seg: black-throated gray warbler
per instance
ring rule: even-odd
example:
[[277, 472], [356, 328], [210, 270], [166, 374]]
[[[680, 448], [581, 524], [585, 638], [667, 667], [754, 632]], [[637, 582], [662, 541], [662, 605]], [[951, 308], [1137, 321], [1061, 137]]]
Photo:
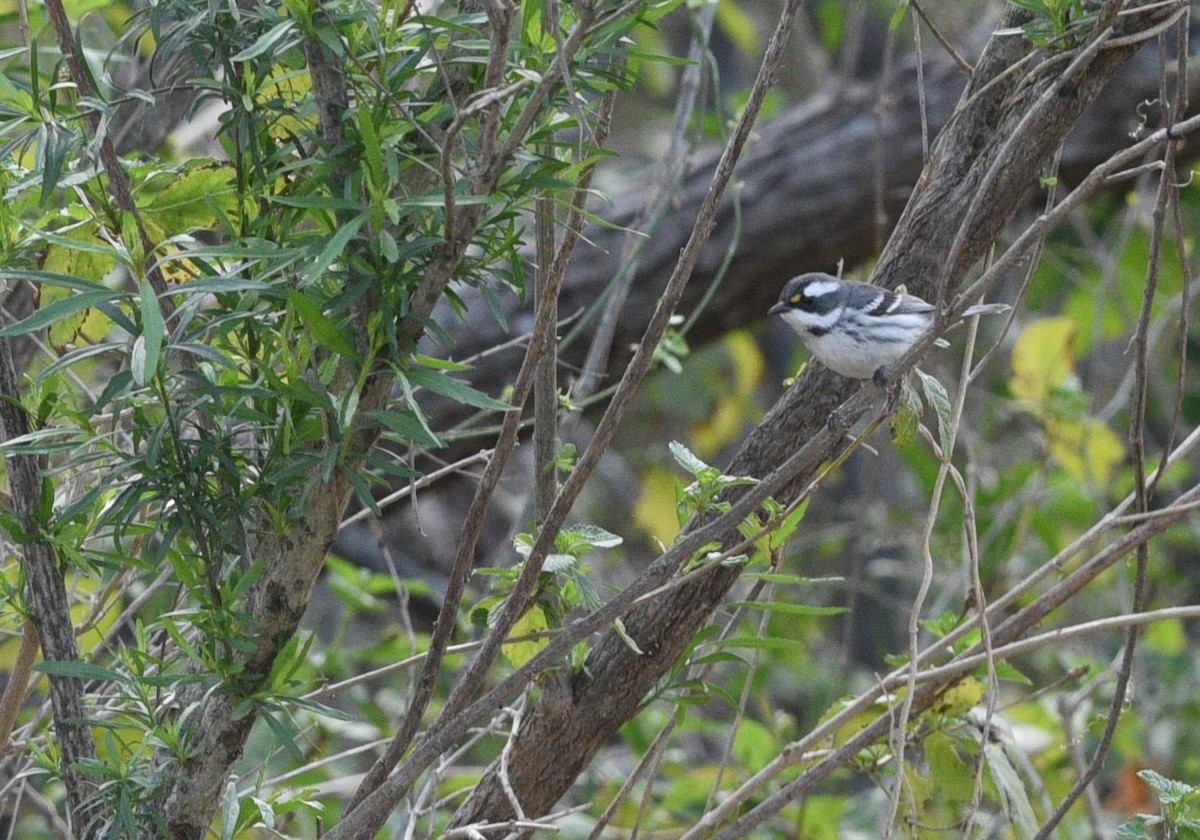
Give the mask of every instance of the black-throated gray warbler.
[[[935, 307], [917, 296], [855, 281], [841, 280], [827, 274], [816, 272], [799, 275], [786, 283], [776, 304], [770, 308], [769, 314], [779, 314], [797, 333], [815, 358], [834, 371], [849, 378], [869, 379], [901, 358], [934, 321]], [[964, 316], [1006, 311], [1007, 305], [982, 305], [969, 308]]]

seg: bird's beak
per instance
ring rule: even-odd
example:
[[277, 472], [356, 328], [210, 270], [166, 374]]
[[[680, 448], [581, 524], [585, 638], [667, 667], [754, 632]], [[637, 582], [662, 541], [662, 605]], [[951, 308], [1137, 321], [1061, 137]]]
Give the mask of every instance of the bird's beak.
[[781, 314], [789, 310], [789, 306], [787, 303], [781, 301], [772, 306], [768, 311], [767, 315], [772, 315]]

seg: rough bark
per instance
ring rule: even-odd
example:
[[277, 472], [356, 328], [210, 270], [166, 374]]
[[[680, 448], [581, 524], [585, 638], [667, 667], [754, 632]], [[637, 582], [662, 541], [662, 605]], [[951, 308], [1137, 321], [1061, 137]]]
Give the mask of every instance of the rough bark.
[[[919, 294], [932, 295], [940, 278], [949, 297], [961, 286], [969, 269], [979, 260], [1022, 205], [1044, 167], [1101, 88], [1137, 48], [1131, 44], [1094, 51], [1061, 82], [1066, 62], [1061, 54], [1045, 62], [1039, 72], [1027, 77], [1003, 72], [1029, 54], [1031, 47], [1021, 36], [994, 36], [981, 58], [952, 125], [937, 138], [922, 183], [913, 194], [873, 274], [877, 282], [893, 287], [902, 283]], [[644, 653], [636, 653], [612, 631], [596, 644], [584, 667], [560, 691], [547, 691], [527, 716], [507, 758], [507, 786], [520, 800], [526, 816], [542, 815], [552, 808], [596, 752], [638, 708], [643, 697], [661, 679], [737, 578], [737, 569], [719, 567], [633, 610], [624, 620], [626, 630]], [[830, 411], [858, 387], [823, 370], [811, 369], [782, 398], [750, 436], [727, 471], [734, 474], [764, 476], [827, 423]], [[453, 819], [453, 825], [506, 820], [515, 816], [497, 766], [492, 767]], [[1118, 36], [1145, 30], [1177, 9], [1164, 7], [1109, 19]], [[1011, 10], [1004, 27], [1020, 26], [1023, 13]]]
[[[12, 512], [19, 526], [30, 538], [22, 544], [22, 567], [26, 582], [26, 596], [30, 617], [35, 625], [44, 660], [51, 664], [78, 664], [79, 658], [64, 575], [52, 544], [41, 533], [42, 479], [36, 456], [19, 452], [6, 454], [5, 464], [12, 503]], [[96, 829], [90, 822], [99, 815], [98, 802], [92, 798], [97, 786], [79, 769], [83, 763], [94, 761], [95, 749], [87, 718], [82, 681], [76, 677], [51, 672], [49, 679], [55, 733], [61, 758], [62, 779], [67, 792], [68, 814], [73, 829], [79, 836], [90, 836]], [[0, 440], [6, 443], [30, 433], [28, 420], [19, 400], [20, 384], [13, 361], [9, 339], [0, 339]]]

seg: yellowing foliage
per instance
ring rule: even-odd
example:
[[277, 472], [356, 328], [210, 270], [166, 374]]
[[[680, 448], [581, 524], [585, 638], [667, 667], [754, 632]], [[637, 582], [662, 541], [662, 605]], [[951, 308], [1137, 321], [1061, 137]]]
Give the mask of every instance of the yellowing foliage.
[[1073, 319], [1060, 316], [1040, 320], [1027, 326], [1018, 338], [1012, 353], [1012, 374], [1009, 380], [1009, 387], [1019, 406], [1037, 419], [1044, 429], [1050, 455], [1073, 477], [1106, 484], [1125, 455], [1122, 442], [1110, 428], [1094, 418], [1079, 416], [1080, 412], [1071, 412], [1071, 406], [1081, 402], [1078, 383], [1075, 373], [1077, 328]]

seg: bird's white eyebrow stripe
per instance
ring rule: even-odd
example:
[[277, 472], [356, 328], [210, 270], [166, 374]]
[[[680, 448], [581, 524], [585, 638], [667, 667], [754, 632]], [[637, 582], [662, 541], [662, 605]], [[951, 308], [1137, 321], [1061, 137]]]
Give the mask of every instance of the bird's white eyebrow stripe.
[[836, 292], [840, 287], [839, 281], [817, 281], [810, 283], [804, 287], [803, 293], [806, 298], [816, 298]]

